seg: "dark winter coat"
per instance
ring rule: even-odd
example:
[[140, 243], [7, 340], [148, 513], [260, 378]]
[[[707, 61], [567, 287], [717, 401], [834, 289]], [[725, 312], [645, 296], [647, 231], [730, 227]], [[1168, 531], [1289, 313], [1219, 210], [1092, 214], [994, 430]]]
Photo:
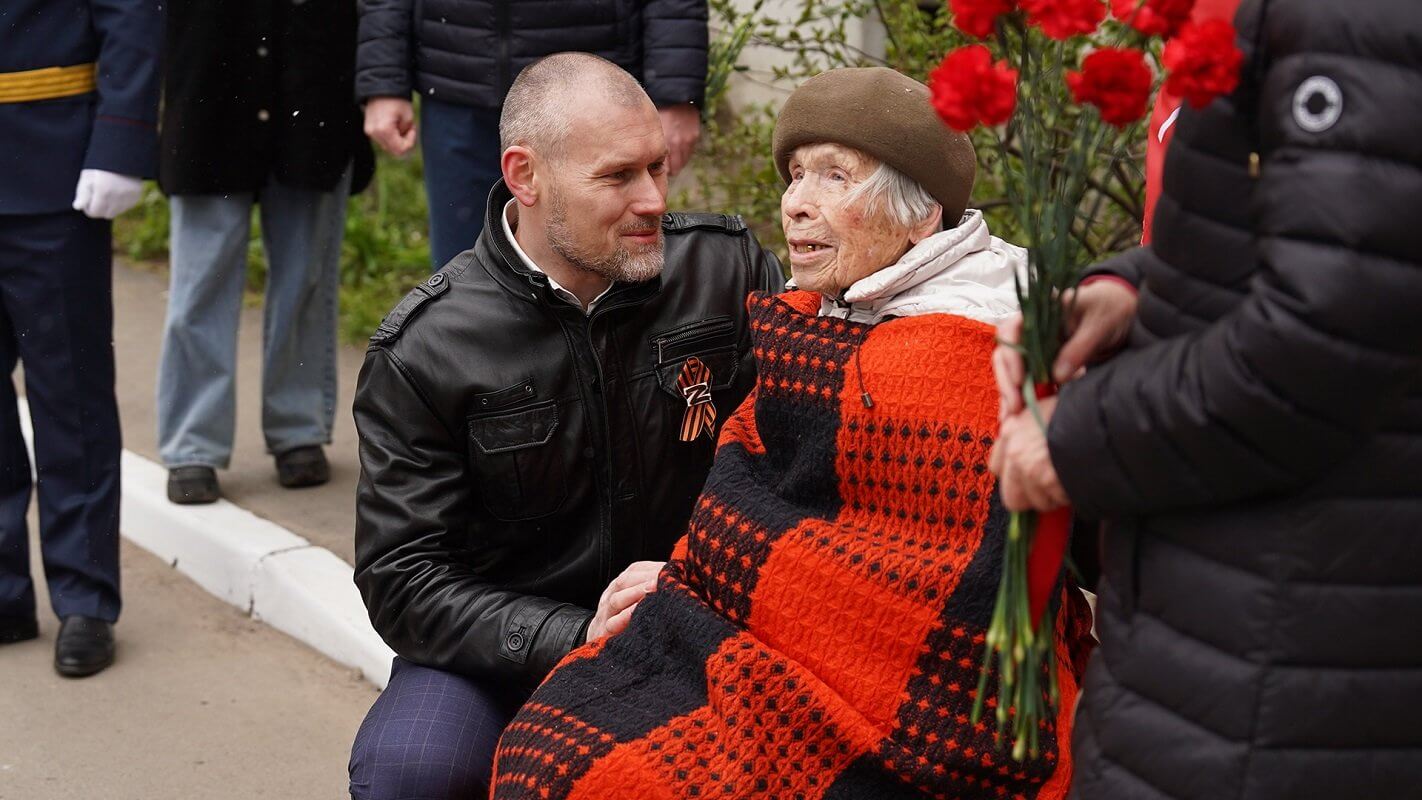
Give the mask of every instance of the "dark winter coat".
[[438, 100], [486, 109], [499, 108], [512, 81], [525, 66], [543, 56], [562, 51], [583, 51], [606, 57], [640, 79], [652, 100], [659, 106], [703, 102], [707, 63], [707, 6], [703, 0], [398, 0], [361, 0], [356, 94], [362, 100], [378, 96], [409, 97], [412, 91]]
[[1064, 388], [1048, 431], [1052, 458], [1074, 504], [1084, 513], [1108, 518], [1098, 623], [1103, 642], [1088, 672], [1075, 735], [1076, 791], [1081, 800], [1395, 798], [1422, 796], [1422, 449], [1422, 123], [1422, 15], [1415, 0], [1247, 0], [1237, 17], [1247, 64], [1240, 89], [1200, 111], [1184, 110], [1168, 151], [1152, 248], [1129, 252], [1115, 268], [1142, 276], [1138, 322], [1129, 351]]
[[362, 131], [362, 113], [352, 99], [356, 19], [355, 0], [168, 0], [164, 105], [161, 135], [160, 185], [169, 195], [256, 192], [272, 177], [292, 188], [326, 191], [334, 188], [348, 164], [353, 166], [352, 192], [366, 186], [373, 171], [373, 155]]
[[776, 258], [762, 250], [737, 217], [665, 214], [665, 268], [660, 278], [641, 284], [615, 284], [590, 315], [553, 295], [546, 275], [528, 272], [514, 252], [498, 216], [512, 196], [500, 181], [490, 198], [483, 233], [476, 244], [407, 296], [381, 323], [366, 354], [354, 402], [362, 471], [357, 493], [355, 578], [375, 628], [401, 657], [427, 666], [531, 689], [574, 645], [581, 644], [600, 593], [624, 567], [636, 560], [665, 560], [683, 533], [714, 456], [713, 439], [679, 440], [688, 404], [676, 382], [687, 359], [696, 355], [711, 371], [710, 388], [719, 421], [727, 418], [756, 382], [745, 299], [751, 291], [777, 291], [783, 281]]

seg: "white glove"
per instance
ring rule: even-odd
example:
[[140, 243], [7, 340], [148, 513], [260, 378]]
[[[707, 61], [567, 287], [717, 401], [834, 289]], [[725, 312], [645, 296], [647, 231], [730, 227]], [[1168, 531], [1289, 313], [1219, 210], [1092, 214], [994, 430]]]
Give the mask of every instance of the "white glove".
[[141, 199], [143, 187], [141, 179], [97, 169], [82, 169], [72, 207], [93, 219], [113, 219], [138, 204]]

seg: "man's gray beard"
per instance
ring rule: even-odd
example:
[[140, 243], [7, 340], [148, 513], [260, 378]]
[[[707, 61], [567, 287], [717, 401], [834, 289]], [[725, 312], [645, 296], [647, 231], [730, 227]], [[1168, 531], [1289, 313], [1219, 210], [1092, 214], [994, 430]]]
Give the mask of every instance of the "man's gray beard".
[[[641, 283], [652, 279], [662, 272], [664, 261], [663, 247], [659, 246], [639, 254], [634, 254], [620, 244], [612, 254], [604, 256], [593, 255], [578, 246], [572, 236], [567, 223], [566, 206], [556, 193], [552, 199], [546, 234], [550, 248], [574, 267], [591, 272], [615, 282]], [[660, 232], [660, 219], [651, 222], [651, 226]]]

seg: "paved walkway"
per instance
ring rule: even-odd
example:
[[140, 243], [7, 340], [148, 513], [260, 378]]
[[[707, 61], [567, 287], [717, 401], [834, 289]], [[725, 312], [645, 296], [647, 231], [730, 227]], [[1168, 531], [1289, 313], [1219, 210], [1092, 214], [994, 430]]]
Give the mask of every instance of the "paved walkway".
[[[324, 487], [287, 491], [278, 485], [260, 433], [261, 310], [243, 309], [239, 353], [237, 442], [231, 469], [219, 473], [225, 498], [280, 528], [239, 524], [242, 510], [202, 507], [194, 513], [161, 500], [161, 469], [125, 469], [125, 537], [186, 555], [179, 570], [126, 539], [123, 543], [124, 612], [119, 627], [119, 663], [99, 676], [81, 681], [60, 679], [50, 667], [57, 624], [41, 600], [42, 639], [0, 649], [0, 800], [68, 800], [72, 798], [345, 798], [349, 743], [377, 691], [359, 671], [339, 664], [247, 614], [251, 610], [323, 649], [335, 634], [337, 651], [350, 639], [351, 617], [363, 617], [347, 574], [353, 551], [354, 489], [358, 472], [350, 402], [363, 351], [352, 347], [339, 348], [339, 397], [330, 457], [334, 479]], [[167, 288], [165, 276], [116, 262], [114, 277], [118, 394], [126, 449], [156, 462], [155, 389]], [[281, 545], [265, 556], [252, 536]], [[294, 533], [317, 548], [287, 546]]]
[[125, 541], [122, 554], [125, 607], [118, 629], [118, 662], [109, 670], [81, 681], [59, 678], [51, 667], [57, 623], [42, 598], [40, 640], [0, 647], [0, 800], [70, 800], [101, 797], [110, 800], [292, 798], [340, 798], [346, 795], [346, 765], [353, 734], [377, 691], [354, 670], [344, 668], [207, 593], [155, 557]]

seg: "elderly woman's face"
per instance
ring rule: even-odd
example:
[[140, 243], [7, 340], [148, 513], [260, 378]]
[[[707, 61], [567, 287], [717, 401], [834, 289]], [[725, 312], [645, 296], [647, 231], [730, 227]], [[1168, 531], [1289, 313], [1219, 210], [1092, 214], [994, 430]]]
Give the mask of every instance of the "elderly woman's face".
[[854, 148], [830, 143], [801, 146], [792, 153], [788, 165], [791, 181], [782, 197], [782, 224], [790, 251], [791, 272], [798, 288], [835, 296], [857, 281], [886, 266], [893, 264], [910, 248], [912, 230], [894, 222], [883, 212], [870, 212], [868, 198], [855, 195], [852, 190], [874, 173], [880, 162]]

